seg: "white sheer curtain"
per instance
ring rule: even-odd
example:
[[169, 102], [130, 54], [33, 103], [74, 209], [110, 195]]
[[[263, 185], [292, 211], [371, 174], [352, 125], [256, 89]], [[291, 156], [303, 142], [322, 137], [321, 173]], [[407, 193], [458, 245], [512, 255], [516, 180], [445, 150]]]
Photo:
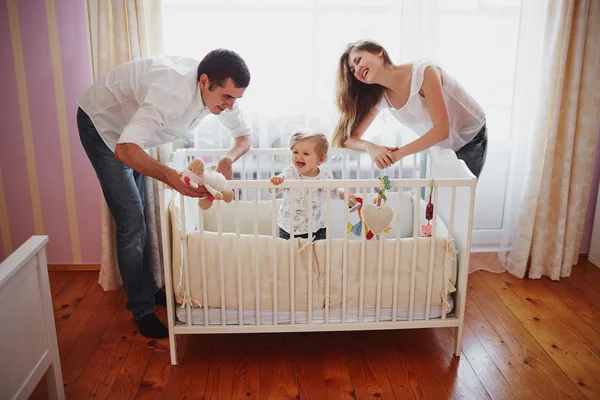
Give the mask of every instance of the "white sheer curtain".
[[[87, 5], [91, 54], [94, 80], [121, 64], [131, 60], [160, 52], [162, 45], [160, 10], [160, 0], [114, 0], [110, 1], [100, 0], [87, 0]], [[103, 198], [102, 203], [102, 249], [99, 282], [105, 290], [114, 290], [122, 284], [118, 268], [115, 239], [115, 223]], [[148, 240], [153, 271], [159, 288], [163, 283], [159, 242], [160, 220], [157, 214], [157, 187], [154, 179], [146, 178], [145, 205]], [[158, 157], [158, 149], [152, 152], [153, 157]]]
[[600, 3], [596, 1], [553, 0], [543, 1], [524, 2], [522, 28], [513, 129], [515, 137], [511, 178], [511, 197], [507, 201], [510, 227], [506, 230], [501, 257], [508, 271], [519, 277], [527, 276], [534, 279], [547, 276], [554, 280], [570, 275], [572, 266], [576, 264], [583, 230], [590, 188], [594, 155], [600, 119], [600, 48], [597, 42], [600, 32]]

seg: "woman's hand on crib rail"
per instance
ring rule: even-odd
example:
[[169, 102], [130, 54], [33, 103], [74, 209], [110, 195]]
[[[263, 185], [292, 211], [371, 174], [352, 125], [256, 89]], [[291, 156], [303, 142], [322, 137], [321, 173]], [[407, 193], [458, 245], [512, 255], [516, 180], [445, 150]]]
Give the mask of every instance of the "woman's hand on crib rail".
[[365, 149], [371, 157], [379, 169], [384, 169], [392, 165], [395, 161], [392, 153], [399, 149], [396, 147], [380, 146], [370, 142], [368, 142]]
[[185, 196], [197, 198], [203, 198], [211, 196], [210, 192], [203, 186], [197, 188], [187, 185], [181, 181], [179, 173], [175, 169], [170, 169], [170, 172], [166, 174], [165, 183], [170, 186], [181, 194]]

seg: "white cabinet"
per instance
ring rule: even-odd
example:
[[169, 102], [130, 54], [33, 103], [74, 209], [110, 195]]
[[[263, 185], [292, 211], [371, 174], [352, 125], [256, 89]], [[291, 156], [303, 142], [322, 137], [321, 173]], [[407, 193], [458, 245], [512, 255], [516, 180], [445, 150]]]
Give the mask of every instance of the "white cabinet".
[[48, 236], [33, 236], [0, 264], [0, 320], [4, 324], [0, 330], [0, 398], [5, 399], [28, 399], [41, 379], [45, 375], [50, 399], [60, 400], [65, 398], [52, 303], [46, 260], [45, 246], [48, 241]]
[[600, 268], [600, 186], [599, 188], [599, 192], [596, 204], [595, 214], [592, 234], [589, 253], [588, 257], [589, 261], [595, 265]]

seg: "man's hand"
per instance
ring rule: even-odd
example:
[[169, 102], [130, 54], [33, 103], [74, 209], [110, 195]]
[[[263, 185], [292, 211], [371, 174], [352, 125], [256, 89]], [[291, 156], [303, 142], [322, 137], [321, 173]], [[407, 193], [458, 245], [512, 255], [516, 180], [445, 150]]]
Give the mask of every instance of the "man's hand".
[[230, 180], [232, 179], [233, 175], [232, 171], [232, 167], [233, 161], [228, 157], [223, 157], [219, 162], [217, 168], [217, 172], [219, 172], [224, 175], [225, 179]]
[[202, 198], [210, 196], [210, 192], [208, 192], [202, 185], [198, 188], [194, 188], [183, 183], [180, 179], [180, 175], [175, 170], [171, 169], [172, 172], [169, 172], [166, 176], [165, 183], [172, 187], [172, 188], [180, 193], [180, 194], [191, 197]]
[[204, 187], [194, 188], [183, 183], [180, 179], [180, 175], [177, 171], [162, 164], [148, 155], [139, 145], [132, 143], [122, 143], [116, 145], [115, 154], [115, 158], [131, 168], [145, 176], [148, 176], [161, 181], [173, 188], [183, 195], [193, 197], [208, 197], [210, 194]]

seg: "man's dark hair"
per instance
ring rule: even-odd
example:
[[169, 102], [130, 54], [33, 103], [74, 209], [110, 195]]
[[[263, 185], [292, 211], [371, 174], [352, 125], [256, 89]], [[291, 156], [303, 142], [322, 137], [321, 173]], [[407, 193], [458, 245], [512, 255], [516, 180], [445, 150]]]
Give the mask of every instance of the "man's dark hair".
[[199, 81], [201, 75], [206, 74], [210, 81], [210, 85], [209, 90], [213, 90], [217, 86], [223, 87], [228, 78], [232, 79], [234, 86], [238, 88], [247, 88], [250, 81], [250, 73], [247, 65], [240, 55], [233, 51], [225, 49], [217, 49], [208, 53], [199, 64], [197, 72], [197, 81]]

